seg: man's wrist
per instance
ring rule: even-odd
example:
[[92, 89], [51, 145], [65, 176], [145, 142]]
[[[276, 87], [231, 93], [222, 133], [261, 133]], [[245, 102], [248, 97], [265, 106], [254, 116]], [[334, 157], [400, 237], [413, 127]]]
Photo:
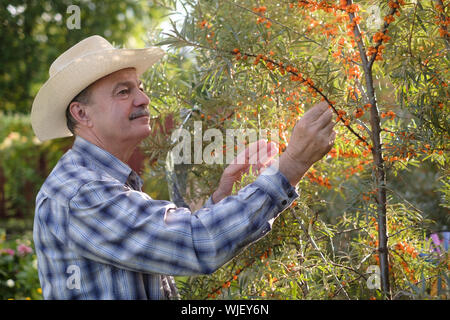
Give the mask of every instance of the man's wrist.
[[284, 175], [291, 185], [295, 187], [309, 169], [312, 165], [299, 160], [297, 161], [291, 157], [287, 150], [279, 157], [279, 171]]
[[219, 185], [219, 188], [212, 194], [211, 199], [214, 204], [218, 203], [219, 202], [230, 194], [226, 194], [221, 191]]

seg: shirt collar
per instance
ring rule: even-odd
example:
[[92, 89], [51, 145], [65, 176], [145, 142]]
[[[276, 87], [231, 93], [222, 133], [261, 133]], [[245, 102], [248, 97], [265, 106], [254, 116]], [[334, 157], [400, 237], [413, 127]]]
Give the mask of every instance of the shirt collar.
[[101, 170], [105, 171], [110, 175], [119, 181], [124, 184], [131, 178], [135, 183], [137, 181], [139, 187], [142, 187], [143, 182], [136, 172], [135, 172], [126, 164], [110, 153], [96, 145], [83, 138], [79, 136], [76, 136], [74, 143], [71, 150], [80, 154], [84, 157], [88, 157], [89, 159], [93, 160], [95, 165]]

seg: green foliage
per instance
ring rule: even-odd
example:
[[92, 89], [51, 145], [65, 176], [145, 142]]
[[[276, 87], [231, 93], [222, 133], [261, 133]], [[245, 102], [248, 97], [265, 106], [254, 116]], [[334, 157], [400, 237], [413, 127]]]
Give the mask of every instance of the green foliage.
[[[277, 1], [182, 1], [186, 8], [185, 20], [173, 28], [159, 44], [170, 47], [174, 56], [191, 57], [194, 65], [187, 65], [174, 77], [168, 64], [161, 64], [151, 72], [158, 84], [151, 83], [151, 95], [160, 98], [171, 92], [169, 99], [173, 106], [193, 110], [192, 115], [182, 126], [193, 131], [193, 121], [202, 121], [203, 128], [216, 128], [220, 130], [245, 128], [268, 129], [278, 132], [281, 150], [285, 147], [296, 120], [311, 106], [326, 97], [343, 119], [335, 126], [338, 136], [334, 147], [324, 159], [314, 165], [299, 184], [301, 194], [297, 204], [284, 212], [275, 223], [269, 235], [249, 248], [211, 276], [180, 278], [179, 285], [184, 298], [199, 299], [211, 298], [232, 299], [262, 298], [291, 299], [384, 299], [382, 291], [368, 288], [368, 266], [378, 265], [378, 227], [380, 204], [377, 199], [380, 186], [374, 178], [376, 171], [372, 150], [358, 138], [362, 137], [373, 147], [374, 122], [381, 126], [383, 170], [386, 175], [389, 272], [392, 296], [396, 299], [425, 299], [448, 298], [448, 252], [429, 258], [429, 233], [448, 228], [448, 152], [449, 148], [448, 85], [448, 38], [441, 37], [435, 17], [438, 13], [433, 1], [407, 1], [389, 25], [388, 35], [370, 72], [363, 64], [360, 51], [345, 8], [329, 12], [319, 5], [335, 5], [338, 1], [306, 1], [281, 3]], [[359, 7], [359, 29], [365, 33], [360, 42], [370, 60], [385, 17], [391, 9], [387, 4], [374, 1], [354, 1]], [[186, 172], [187, 198], [191, 203], [201, 203], [216, 187], [224, 166], [194, 165]], [[377, 104], [374, 117], [371, 106], [368, 78], [372, 81]], [[183, 117], [176, 115], [177, 125], [181, 125]], [[380, 12], [373, 17], [372, 8]], [[195, 194], [190, 184], [195, 182]], [[303, 80], [296, 78], [301, 73]]]
[[[367, 284], [371, 275], [367, 271], [370, 266], [377, 265], [376, 238], [376, 223], [361, 213], [353, 214], [344, 213], [338, 224], [326, 224], [319, 215], [315, 215], [308, 207], [300, 204], [285, 211], [274, 225], [271, 233], [256, 244], [247, 249], [236, 258], [211, 276], [201, 276], [178, 280], [184, 299], [338, 299], [377, 299], [382, 298], [380, 291], [375, 289], [369, 289]], [[395, 278], [393, 289], [396, 294], [394, 299], [417, 299], [448, 298], [448, 272], [447, 267], [448, 253], [436, 254], [431, 255], [429, 243], [418, 226], [411, 228], [411, 225], [420, 224], [420, 216], [403, 208], [391, 208], [389, 214], [393, 235], [391, 239], [391, 271]], [[398, 244], [407, 242], [412, 249], [399, 249]], [[437, 291], [438, 280], [441, 284], [438, 296]], [[418, 250], [424, 255], [419, 257]]]

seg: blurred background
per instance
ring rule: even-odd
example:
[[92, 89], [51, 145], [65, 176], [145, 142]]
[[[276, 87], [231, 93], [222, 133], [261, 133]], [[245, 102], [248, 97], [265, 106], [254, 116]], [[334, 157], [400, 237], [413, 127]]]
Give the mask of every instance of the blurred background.
[[[63, 153], [72, 146], [73, 137], [40, 143], [33, 133], [30, 123], [30, 113], [33, 100], [40, 87], [48, 78], [48, 71], [51, 64], [60, 54], [84, 38], [96, 34], [106, 38], [116, 47], [142, 48], [149, 44], [149, 39], [157, 38], [162, 28], [168, 27], [168, 15], [176, 2], [167, 1], [163, 4], [156, 1], [126, 0], [117, 1], [27, 0], [1, 0], [0, 11], [0, 299], [37, 299], [41, 298], [41, 292], [37, 277], [37, 264], [32, 247], [32, 229], [34, 213], [35, 197], [41, 185]], [[136, 152], [129, 164], [135, 169], [142, 172], [146, 155], [142, 152]], [[73, 16], [76, 11], [67, 11], [72, 4], [80, 8], [79, 29]], [[167, 197], [167, 190], [163, 190], [161, 196]]]

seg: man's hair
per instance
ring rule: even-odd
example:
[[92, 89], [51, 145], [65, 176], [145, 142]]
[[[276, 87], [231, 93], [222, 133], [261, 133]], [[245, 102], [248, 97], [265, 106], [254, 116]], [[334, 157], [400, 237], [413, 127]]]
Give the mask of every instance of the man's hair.
[[92, 86], [88, 86], [75, 96], [69, 104], [66, 109], [66, 116], [67, 126], [70, 132], [75, 135], [75, 129], [77, 125], [78, 124], [76, 120], [72, 115], [70, 111], [70, 104], [74, 102], [78, 102], [84, 104], [88, 104], [90, 100], [90, 93], [91, 95], [90, 88]]

